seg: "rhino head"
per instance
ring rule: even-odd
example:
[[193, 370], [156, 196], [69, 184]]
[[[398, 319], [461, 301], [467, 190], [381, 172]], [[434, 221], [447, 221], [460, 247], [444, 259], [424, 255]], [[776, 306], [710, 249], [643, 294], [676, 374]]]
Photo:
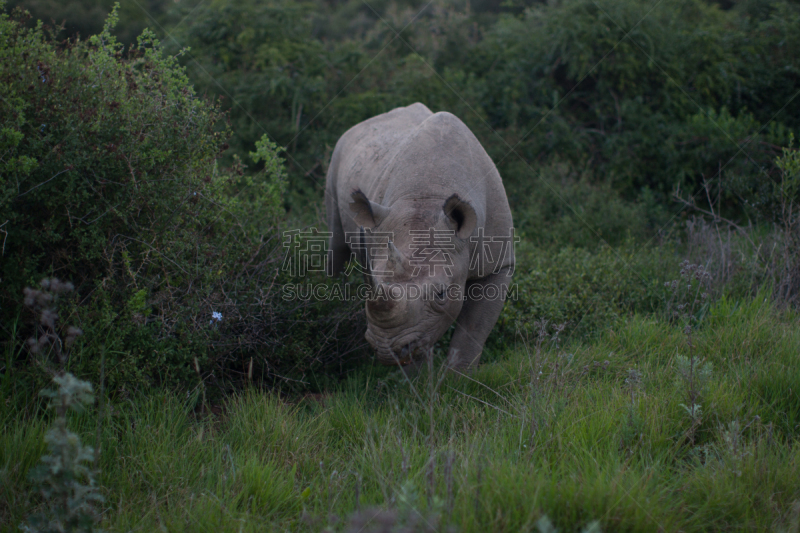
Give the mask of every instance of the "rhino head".
[[411, 199], [394, 203], [391, 207], [370, 201], [362, 191], [356, 189], [351, 195], [350, 209], [360, 229], [360, 258], [370, 290], [366, 304], [367, 330], [365, 337], [376, 352], [378, 361], [387, 365], [404, 365], [423, 359], [435, 342], [443, 335], [458, 316], [463, 304], [469, 267], [469, 238], [476, 226], [477, 216], [469, 203], [455, 194], [445, 199]]

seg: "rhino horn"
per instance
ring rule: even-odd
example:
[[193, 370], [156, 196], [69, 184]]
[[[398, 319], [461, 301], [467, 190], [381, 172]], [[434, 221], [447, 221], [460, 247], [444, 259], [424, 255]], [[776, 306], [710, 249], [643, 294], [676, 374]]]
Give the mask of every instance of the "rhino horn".
[[359, 230], [359, 235], [360, 241], [359, 245], [361, 254], [360, 257], [364, 271], [365, 279], [368, 285], [374, 289], [376, 285], [372, 271], [370, 256], [370, 252], [367, 246], [366, 237], [366, 233], [363, 225]]
[[366, 228], [373, 228], [379, 225], [390, 213], [390, 208], [386, 207], [375, 202], [370, 201], [364, 193], [360, 189], [356, 189], [351, 194], [352, 201], [349, 205], [350, 209], [354, 214], [353, 220], [358, 224]]
[[395, 276], [402, 276], [405, 272], [402, 253], [398, 250], [394, 243], [390, 240], [388, 244], [388, 256], [387, 267], [394, 272]]

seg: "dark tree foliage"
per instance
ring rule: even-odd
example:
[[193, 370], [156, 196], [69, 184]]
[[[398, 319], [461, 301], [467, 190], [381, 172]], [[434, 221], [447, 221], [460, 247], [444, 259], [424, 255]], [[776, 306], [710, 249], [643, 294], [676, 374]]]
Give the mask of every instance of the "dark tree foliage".
[[[651, 232], [669, 219], [670, 195], [677, 186], [695, 193], [703, 179], [725, 179], [728, 215], [747, 216], [747, 194], [762, 181], [775, 178], [774, 159], [800, 118], [798, 73], [800, 10], [794, 3], [754, 1], [724, 7], [700, 0], [651, 2], [639, 0], [544, 3], [503, 2], [258, 2], [246, 0], [181, 11], [186, 20], [173, 35], [178, 43], [193, 48], [184, 60], [190, 77], [202, 91], [224, 96], [235, 130], [230, 153], [242, 153], [264, 133], [286, 148], [290, 182], [289, 206], [302, 213], [309, 198], [318, 200], [332, 147], [343, 132], [362, 119], [419, 100], [433, 109], [453, 111], [471, 126], [497, 162], [519, 219], [531, 221], [524, 229], [533, 234], [536, 224], [568, 212], [575, 206], [560, 200], [552, 207], [529, 204], [532, 197], [547, 195], [564, 196], [575, 185], [591, 195], [599, 188], [619, 197], [624, 207], [641, 213], [639, 225]], [[539, 172], [556, 162], [569, 164], [568, 189]], [[616, 242], [625, 234], [614, 230], [607, 238]]]
[[[80, 37], [86, 39], [101, 32], [107, 17], [115, 4], [115, 0], [9, 0], [6, 5], [9, 10], [19, 7], [29, 12], [31, 16], [29, 26], [33, 27], [39, 20], [52, 28], [59, 27], [60, 31], [56, 37], [60, 39]], [[114, 32], [117, 39], [126, 46], [135, 45], [138, 37], [145, 28], [155, 29], [163, 20], [170, 6], [174, 4], [174, 0], [121, 0], [119, 10], [119, 21]]]

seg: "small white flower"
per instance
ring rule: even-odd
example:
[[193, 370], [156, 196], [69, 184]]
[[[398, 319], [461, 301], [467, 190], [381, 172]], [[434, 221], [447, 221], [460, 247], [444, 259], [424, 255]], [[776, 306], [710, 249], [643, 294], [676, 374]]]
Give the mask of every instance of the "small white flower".
[[214, 311], [213, 313], [212, 311], [212, 319], [210, 322], [212, 325], [215, 321], [220, 322], [222, 319], [222, 314], [219, 312]]

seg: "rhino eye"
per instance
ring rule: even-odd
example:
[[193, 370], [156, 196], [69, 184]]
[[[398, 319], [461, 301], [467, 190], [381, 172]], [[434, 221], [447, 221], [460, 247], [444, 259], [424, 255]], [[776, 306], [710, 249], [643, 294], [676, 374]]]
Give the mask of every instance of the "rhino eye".
[[441, 287], [436, 287], [433, 293], [434, 297], [431, 301], [434, 309], [440, 312], [444, 311], [446, 306], [446, 302], [447, 286], [439, 286]]

